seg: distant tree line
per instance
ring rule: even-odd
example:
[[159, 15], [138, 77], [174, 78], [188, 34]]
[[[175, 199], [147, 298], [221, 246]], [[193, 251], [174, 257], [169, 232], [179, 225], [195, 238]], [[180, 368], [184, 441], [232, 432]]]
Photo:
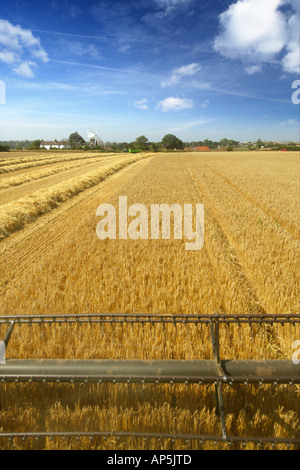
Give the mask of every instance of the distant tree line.
[[9, 149], [22, 149], [26, 148], [30, 145], [32, 141], [26, 140], [19, 140], [21, 141], [15, 140], [11, 140], [7, 141], [1, 141], [0, 143], [1, 147], [5, 147]]
[[[166, 134], [160, 142], [152, 142], [144, 135], [137, 137], [135, 141], [131, 142], [108, 142], [92, 147], [95, 150], [109, 152], [127, 152], [134, 150], [157, 152], [165, 150], [169, 151], [176, 150], [183, 150], [184, 148], [207, 147], [212, 150], [218, 149], [232, 151], [236, 149], [255, 150], [263, 148], [278, 150], [285, 148], [287, 150], [299, 150], [299, 146], [295, 143], [266, 142], [259, 139], [255, 142], [242, 143], [236, 140], [224, 138], [219, 141], [213, 141], [208, 139], [188, 142], [184, 142], [172, 134]], [[42, 140], [36, 140], [32, 141], [26, 140], [12, 140], [0, 142], [0, 151], [8, 151], [11, 149], [39, 150], [41, 146]], [[83, 150], [91, 150], [90, 144], [84, 140], [82, 136], [77, 131], [70, 134], [68, 141], [72, 149]]]
[[0, 152], [8, 152], [9, 150], [9, 146], [0, 144]]

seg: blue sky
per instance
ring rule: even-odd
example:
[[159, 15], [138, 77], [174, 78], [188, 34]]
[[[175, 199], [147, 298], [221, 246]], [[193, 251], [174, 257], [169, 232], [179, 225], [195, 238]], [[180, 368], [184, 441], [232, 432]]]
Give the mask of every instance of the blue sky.
[[299, 106], [292, 103], [293, 83], [299, 79], [299, 0], [123, 0], [117, 1], [45, 0], [0, 0], [0, 118], [0, 140], [19, 139], [62, 139], [77, 131], [87, 140], [87, 128], [98, 129], [103, 141], [130, 142], [142, 134], [152, 141], [159, 141], [169, 132], [185, 141], [230, 138], [241, 141], [262, 139], [273, 140], [299, 140]]

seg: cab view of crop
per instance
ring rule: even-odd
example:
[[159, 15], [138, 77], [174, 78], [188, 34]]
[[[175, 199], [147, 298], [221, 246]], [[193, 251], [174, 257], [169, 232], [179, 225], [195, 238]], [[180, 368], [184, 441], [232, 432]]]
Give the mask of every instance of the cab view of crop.
[[[299, 313], [299, 267], [297, 255], [299, 248], [299, 152], [256, 151], [248, 152], [143, 152], [135, 155], [87, 152], [11, 152], [0, 160], [0, 278], [1, 315], [65, 315], [106, 313], [108, 319], [112, 314], [191, 315], [208, 314], [262, 316], [268, 314], [289, 316]], [[254, 383], [223, 384], [222, 393], [226, 431], [231, 437], [260, 436], [262, 442], [214, 442], [192, 436], [222, 435], [222, 422], [216, 402], [214, 383], [68, 383], [21, 382], [16, 377], [16, 383], [3, 381], [0, 385], [0, 433], [20, 433], [19, 437], [1, 441], [1, 448], [30, 449], [242, 449], [273, 448], [264, 438], [283, 438], [276, 448], [287, 449], [284, 438], [300, 438], [300, 390], [298, 384]], [[211, 331], [207, 324], [104, 322], [58, 323], [15, 324], [6, 351], [6, 359], [83, 359], [196, 360], [213, 358]], [[100, 204], [110, 204], [118, 210], [119, 196], [127, 196], [128, 205], [143, 204], [150, 211], [151, 204], [204, 204], [204, 246], [199, 250], [185, 250], [186, 239], [176, 239], [171, 231], [170, 239], [119, 239], [99, 239], [95, 230], [101, 218], [95, 214]], [[296, 350], [293, 344], [300, 339], [300, 324], [282, 323], [261, 325], [248, 323], [219, 324], [220, 355], [223, 360], [291, 359]], [[151, 433], [189, 435], [180, 439], [150, 437]], [[10, 323], [0, 323], [0, 340], [5, 336]], [[22, 437], [22, 433], [47, 433], [38, 438]], [[89, 438], [80, 432], [105, 433]], [[54, 433], [69, 433], [63, 439]], [[138, 433], [147, 433], [148, 437], [139, 437]], [[292, 449], [300, 448], [298, 444], [291, 444]]]

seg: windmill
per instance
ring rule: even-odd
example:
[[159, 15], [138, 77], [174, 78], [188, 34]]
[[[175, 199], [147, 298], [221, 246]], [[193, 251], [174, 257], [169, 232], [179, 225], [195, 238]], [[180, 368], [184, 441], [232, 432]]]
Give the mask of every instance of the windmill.
[[98, 135], [98, 126], [97, 129], [96, 133], [90, 129], [88, 129], [87, 134], [89, 141], [91, 146], [94, 147], [98, 145], [103, 144], [103, 142], [99, 136]]

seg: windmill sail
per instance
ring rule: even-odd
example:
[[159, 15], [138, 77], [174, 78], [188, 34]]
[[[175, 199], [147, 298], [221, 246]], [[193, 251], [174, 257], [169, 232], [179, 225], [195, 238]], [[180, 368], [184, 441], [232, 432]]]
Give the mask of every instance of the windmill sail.
[[91, 145], [95, 146], [101, 144], [102, 142], [102, 141], [98, 135], [93, 131], [89, 129], [88, 128], [87, 135]]

